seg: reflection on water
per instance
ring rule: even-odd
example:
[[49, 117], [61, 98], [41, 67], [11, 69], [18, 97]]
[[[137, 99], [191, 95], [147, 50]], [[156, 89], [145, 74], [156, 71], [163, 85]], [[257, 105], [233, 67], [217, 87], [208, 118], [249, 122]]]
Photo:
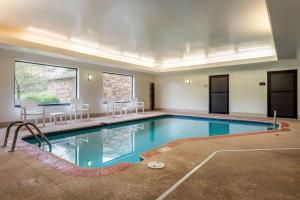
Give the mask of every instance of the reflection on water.
[[152, 121], [150, 123], [149, 134], [151, 143], [152, 142], [156, 141], [155, 140], [155, 123], [156, 122]]
[[[106, 128], [98, 128], [86, 131], [78, 131], [71, 133], [61, 135], [53, 136], [49, 138], [53, 146], [52, 152], [58, 156], [82, 167], [91, 168], [109, 166], [117, 163], [126, 162], [135, 163], [140, 161], [140, 154], [148, 151], [158, 146], [168, 143], [177, 139], [185, 138], [202, 137], [250, 132], [263, 131], [268, 129], [271, 125], [259, 124], [253, 124], [237, 122], [215, 121], [210, 121], [206, 119], [195, 119], [175, 117], [162, 117], [160, 118], [144, 120], [143, 122], [132, 123], [125, 125], [117, 125]], [[43, 148], [48, 148], [47, 144], [43, 144]], [[30, 143], [36, 143], [34, 140]]]
[[230, 133], [230, 124], [226, 123], [210, 122], [209, 123], [209, 136], [215, 136], [222, 135], [226, 135]]
[[[114, 128], [108, 129], [102, 129], [98, 131], [87, 134], [81, 135], [77, 135], [65, 138], [60, 139], [56, 139], [51, 142], [53, 146], [52, 153], [73, 163], [82, 167], [93, 167], [106, 166], [111, 162], [134, 153], [134, 140], [135, 134], [138, 130], [144, 128], [143, 124], [139, 124], [123, 127]], [[49, 147], [45, 144], [43, 144], [43, 148], [46, 149]], [[140, 160], [138, 158], [137, 162]]]

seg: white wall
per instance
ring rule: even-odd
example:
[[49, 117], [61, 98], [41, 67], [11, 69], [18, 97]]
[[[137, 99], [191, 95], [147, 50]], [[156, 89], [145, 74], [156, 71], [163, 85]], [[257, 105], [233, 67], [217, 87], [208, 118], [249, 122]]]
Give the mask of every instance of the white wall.
[[[75, 67], [79, 69], [79, 87], [80, 97], [85, 102], [90, 104], [92, 113], [105, 113], [105, 106], [101, 103], [103, 102], [102, 89], [102, 71], [129, 74], [135, 75], [135, 89], [136, 97], [144, 101], [146, 108], [149, 108], [149, 84], [155, 81], [156, 85], [156, 108], [174, 109], [195, 111], [207, 113], [209, 104], [208, 91], [208, 75], [230, 74], [230, 113], [234, 113], [256, 115], [266, 115], [267, 109], [267, 86], [259, 86], [259, 82], [267, 82], [267, 71], [271, 71], [289, 69], [298, 69], [300, 66], [300, 61], [293, 60], [289, 60], [277, 62], [246, 65], [188, 71], [163, 73], [155, 75], [141, 72], [131, 71], [108, 67], [89, 64], [67, 60], [21, 52], [10, 50], [0, 49], [0, 122], [5, 122], [19, 119], [19, 108], [15, 108], [14, 103], [14, 60], [21, 60], [55, 65]], [[47, 107], [48, 112], [63, 110], [67, 110], [68, 106], [55, 106], [51, 107]], [[91, 82], [87, 81], [87, 74], [93, 74], [93, 79]], [[191, 79], [192, 84], [188, 85], [184, 84], [185, 79]], [[298, 94], [300, 94], [299, 80], [298, 82]], [[298, 98], [298, 105], [300, 105], [300, 98]]]
[[[209, 107], [209, 91], [208, 84], [210, 75], [229, 74], [230, 106], [229, 104], [231, 114], [239, 114], [259, 116], [266, 116], [267, 112], [267, 86], [259, 86], [259, 82], [267, 82], [267, 71], [271, 71], [292, 69], [296, 69], [300, 68], [296, 60], [285, 60], [285, 61], [254, 64], [217, 68], [188, 71], [163, 73], [163, 74], [156, 75], [156, 108], [169, 109], [174, 110], [178, 109], [186, 111], [201, 112], [208, 113]], [[185, 85], [185, 79], [191, 79], [191, 85]], [[300, 94], [299, 85], [298, 87], [298, 94]]]
[[[149, 86], [155, 79], [153, 74], [145, 73], [141, 72], [124, 70], [110, 67], [106, 67], [67, 60], [21, 52], [12, 50], [0, 49], [0, 122], [4, 122], [16, 120], [20, 118], [19, 114], [20, 112], [19, 108], [15, 108], [14, 103], [14, 70], [15, 60], [19, 60], [63, 66], [75, 67], [79, 69], [79, 91], [80, 97], [85, 103], [89, 103], [91, 107], [91, 113], [105, 113], [105, 106], [103, 105], [102, 86], [102, 71], [108, 72], [121, 73], [133, 75], [135, 78], [135, 96], [145, 102], [145, 107], [149, 109]], [[47, 107], [47, 111], [51, 112], [64, 110], [68, 110], [68, 106], [53, 106]], [[92, 73], [93, 79], [91, 82], [87, 80], [87, 75]]]

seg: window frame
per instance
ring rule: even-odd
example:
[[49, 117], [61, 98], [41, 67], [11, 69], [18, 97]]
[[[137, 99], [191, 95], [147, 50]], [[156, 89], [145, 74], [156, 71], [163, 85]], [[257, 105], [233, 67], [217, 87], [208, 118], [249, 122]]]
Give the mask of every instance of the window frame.
[[[103, 71], [102, 74], [102, 90], [103, 88], [103, 83], [104, 79], [103, 78], [103, 74], [110, 74], [114, 75], [127, 76], [131, 77], [132, 84], [131, 87], [131, 92], [132, 90], [131, 95], [131, 99], [134, 99], [135, 95], [134, 92], [135, 94], [134, 87], [134, 82], [135, 84], [134, 79], [134, 75], [126, 74], [111, 72]], [[106, 100], [104, 103], [105, 104], [107, 104]]]
[[[17, 60], [14, 60], [14, 107], [15, 107], [19, 108], [21, 105], [16, 104], [16, 85], [16, 64], [17, 62], [21, 63], [25, 63], [44, 66], [56, 67], [61, 68], [72, 69], [76, 71], [76, 97], [74, 98], [78, 98], [78, 89], [79, 77], [78, 79], [79, 72], [78, 74], [79, 69], [74, 67], [69, 67], [57, 65], [51, 64], [42, 63], [29, 61], [19, 60], [15, 59]], [[69, 103], [57, 103], [53, 104], [39, 104], [39, 106], [66, 106], [71, 104]]]

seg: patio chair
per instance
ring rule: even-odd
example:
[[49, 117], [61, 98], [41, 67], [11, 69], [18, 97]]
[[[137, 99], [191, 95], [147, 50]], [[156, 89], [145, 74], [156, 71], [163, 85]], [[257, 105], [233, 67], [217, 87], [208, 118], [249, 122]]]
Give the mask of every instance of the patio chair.
[[22, 100], [20, 105], [21, 109], [21, 120], [23, 120], [27, 121], [27, 117], [30, 116], [35, 116], [35, 123], [38, 124], [39, 118], [38, 116], [42, 117], [43, 121], [43, 128], [45, 125], [45, 107], [43, 106], [39, 106], [37, 102], [30, 100]]
[[136, 114], [138, 113], [139, 109], [142, 109], [143, 114], [144, 112], [144, 102], [140, 102], [139, 103], [138, 98], [134, 98], [131, 103], [131, 112], [132, 114], [134, 110]]
[[81, 116], [81, 119], [83, 119], [83, 114], [85, 113], [87, 115], [87, 119], [90, 119], [89, 104], [83, 104], [81, 100], [79, 99], [73, 99], [71, 100], [70, 109], [70, 120], [74, 119], [73, 118], [73, 112], [75, 115], [75, 122], [77, 119], [78, 114], [82, 115]]
[[121, 106], [122, 113], [123, 115], [123, 110], [126, 117], [129, 110], [130, 112], [132, 109], [132, 104], [130, 100], [124, 100], [122, 103], [122, 108]]
[[106, 111], [106, 115], [109, 116], [111, 112], [112, 116], [115, 116], [118, 111], [121, 116], [121, 109], [122, 111], [121, 107], [121, 105], [122, 107], [121, 102], [109, 101], [110, 102], [106, 102], [107, 109]]
[[109, 115], [111, 112], [113, 116], [114, 110], [114, 102], [112, 101], [109, 101], [105, 102], [105, 103], [107, 107], [106, 108], [106, 116], [110, 116]]
[[125, 103], [121, 100], [122, 101], [118, 101], [114, 102], [115, 101], [106, 102], [107, 109], [106, 112], [106, 116], [108, 116], [111, 112], [112, 114], [112, 116], [115, 117], [117, 113], [121, 116], [122, 116], [124, 110], [126, 116], [128, 110], [130, 110], [130, 106], [126, 106], [128, 105]]
[[119, 112], [120, 116], [122, 115], [122, 103], [120, 102], [113, 102], [113, 115], [112, 113], [113, 117], [115, 117], [117, 112]]

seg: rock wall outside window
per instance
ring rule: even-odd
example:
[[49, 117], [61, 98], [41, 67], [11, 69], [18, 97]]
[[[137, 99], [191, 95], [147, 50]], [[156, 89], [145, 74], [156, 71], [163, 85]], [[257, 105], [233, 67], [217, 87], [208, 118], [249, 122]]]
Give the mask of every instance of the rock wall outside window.
[[132, 94], [133, 78], [132, 76], [115, 74], [105, 73], [103, 73], [103, 94], [107, 102], [108, 101], [128, 100], [132, 100]]

